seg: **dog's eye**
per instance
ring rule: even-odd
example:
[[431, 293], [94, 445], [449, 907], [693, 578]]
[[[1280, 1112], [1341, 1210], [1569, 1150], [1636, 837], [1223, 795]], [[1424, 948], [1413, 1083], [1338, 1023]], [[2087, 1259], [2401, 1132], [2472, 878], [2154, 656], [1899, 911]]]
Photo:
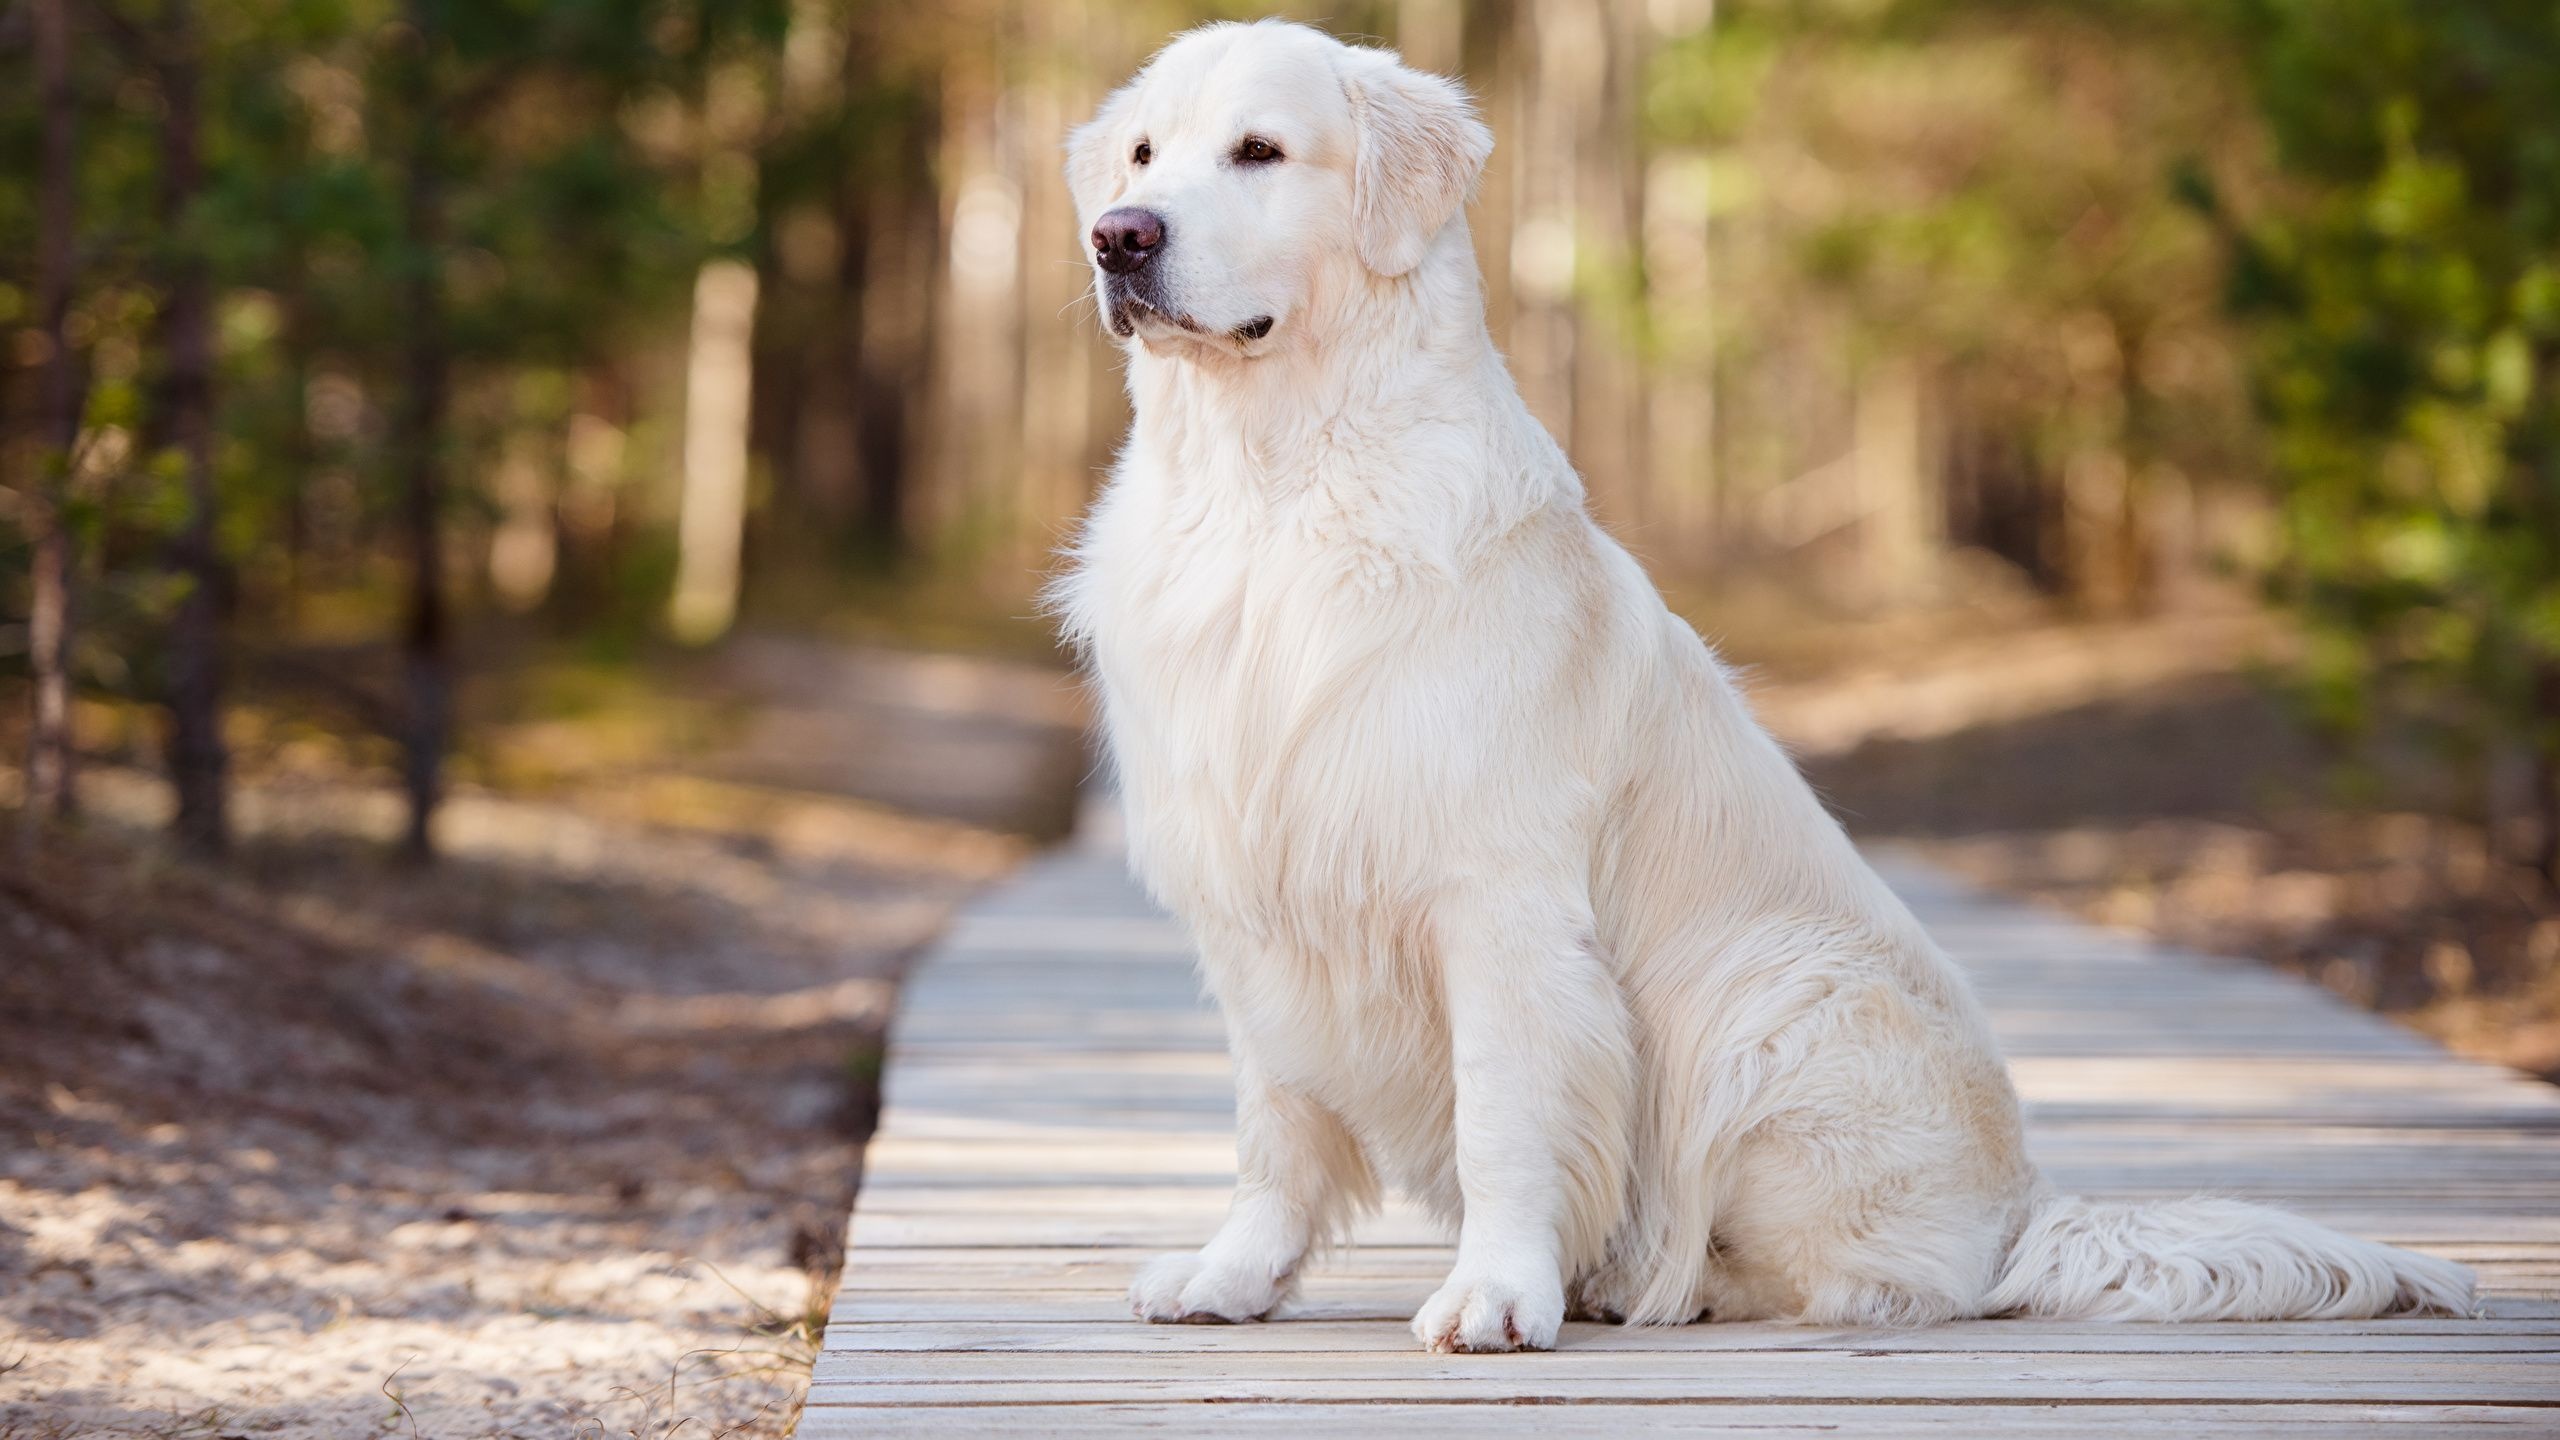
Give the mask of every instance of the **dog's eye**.
[[1152, 157], [1152, 148], [1150, 143], [1142, 141], [1135, 147], [1132, 158], [1135, 165], [1144, 166], [1150, 162]]
[[1239, 163], [1252, 164], [1265, 164], [1275, 162], [1283, 158], [1282, 153], [1273, 143], [1261, 137], [1249, 136], [1239, 143], [1235, 152], [1235, 158]]

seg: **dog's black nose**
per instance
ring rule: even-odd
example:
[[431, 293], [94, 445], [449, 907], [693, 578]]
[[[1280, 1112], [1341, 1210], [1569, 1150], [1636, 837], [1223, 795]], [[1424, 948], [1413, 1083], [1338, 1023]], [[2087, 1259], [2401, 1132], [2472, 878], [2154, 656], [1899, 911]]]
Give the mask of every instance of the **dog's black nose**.
[[1091, 234], [1097, 262], [1107, 271], [1114, 274], [1129, 274], [1141, 268], [1164, 243], [1164, 229], [1161, 217], [1144, 209], [1125, 207], [1109, 211], [1100, 217]]

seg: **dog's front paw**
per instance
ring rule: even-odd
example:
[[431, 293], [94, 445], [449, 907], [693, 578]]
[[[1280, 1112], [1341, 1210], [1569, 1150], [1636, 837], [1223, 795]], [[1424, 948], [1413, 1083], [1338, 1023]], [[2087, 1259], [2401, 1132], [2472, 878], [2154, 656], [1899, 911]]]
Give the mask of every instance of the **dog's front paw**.
[[1413, 1332], [1426, 1348], [1440, 1353], [1487, 1353], [1553, 1349], [1565, 1309], [1561, 1279], [1551, 1270], [1538, 1275], [1472, 1274], [1461, 1268], [1425, 1303], [1414, 1319]]
[[1146, 1322], [1208, 1324], [1249, 1322], [1265, 1318], [1286, 1296], [1287, 1280], [1264, 1269], [1206, 1261], [1199, 1251], [1162, 1255], [1142, 1268], [1128, 1293], [1133, 1312]]

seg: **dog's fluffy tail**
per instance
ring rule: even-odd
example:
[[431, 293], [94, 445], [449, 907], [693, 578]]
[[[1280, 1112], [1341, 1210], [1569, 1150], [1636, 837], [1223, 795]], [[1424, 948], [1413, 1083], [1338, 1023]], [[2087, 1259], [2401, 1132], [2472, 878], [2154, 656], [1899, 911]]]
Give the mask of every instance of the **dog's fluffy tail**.
[[1984, 1306], [1986, 1314], [2111, 1321], [2324, 1320], [2474, 1312], [2475, 1278], [2461, 1265], [2367, 1241], [2269, 1207], [2226, 1199], [2198, 1198], [2143, 1204], [2105, 1203], [2048, 1194], [2037, 1202]]

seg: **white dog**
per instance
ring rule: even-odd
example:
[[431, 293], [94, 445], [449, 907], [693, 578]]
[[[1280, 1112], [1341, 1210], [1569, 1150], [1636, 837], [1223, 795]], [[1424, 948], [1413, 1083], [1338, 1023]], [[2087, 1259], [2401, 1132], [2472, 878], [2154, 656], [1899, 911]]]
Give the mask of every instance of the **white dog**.
[[1413, 1322], [1434, 1350], [1548, 1348], [1568, 1310], [1638, 1323], [1757, 1318], [1862, 1326], [2005, 1314], [2101, 1319], [2341, 1318], [2470, 1308], [2467, 1272], [2242, 1202], [2107, 1205], [2051, 1194], [2024, 1158], [2018, 1101], [1967, 983], [1854, 850], [1693, 631], [1668, 612], [1635, 562], [1588, 518], [1575, 471], [1523, 405], [1488, 335], [1462, 208], [1492, 143], [1459, 86], [1294, 24], [1212, 25], [1177, 38], [1073, 136], [1067, 174], [1093, 246], [1100, 309], [1125, 348], [1136, 423], [1054, 598], [1096, 676], [1139, 873], [1194, 933], [1237, 1063], [1240, 1180], [1229, 1217], [1206, 1248], [1148, 1265], [1131, 1295], [1146, 1320], [1255, 1320], [1287, 1298], [1302, 1262], [1393, 1181], [1455, 1227], [1455, 1267]]

